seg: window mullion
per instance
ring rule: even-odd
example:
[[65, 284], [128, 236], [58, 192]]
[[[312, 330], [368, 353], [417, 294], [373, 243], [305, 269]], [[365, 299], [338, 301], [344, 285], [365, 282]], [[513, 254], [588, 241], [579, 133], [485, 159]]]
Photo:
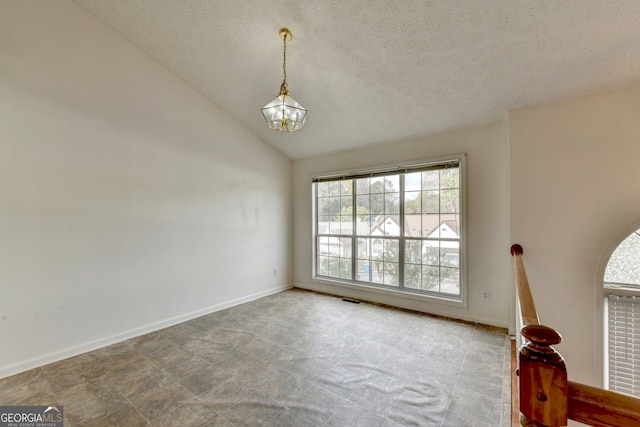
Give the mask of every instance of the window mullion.
[[404, 218], [404, 201], [405, 179], [405, 173], [401, 173], [399, 183], [399, 226], [398, 257], [398, 284], [399, 288], [404, 288], [404, 274], [405, 244], [405, 224], [406, 222]]
[[352, 260], [352, 269], [351, 280], [357, 280], [357, 260], [356, 256], [357, 250], [357, 217], [356, 194], [356, 180], [352, 179], [351, 183], [352, 201], [352, 227], [351, 242], [352, 254], [351, 252]]

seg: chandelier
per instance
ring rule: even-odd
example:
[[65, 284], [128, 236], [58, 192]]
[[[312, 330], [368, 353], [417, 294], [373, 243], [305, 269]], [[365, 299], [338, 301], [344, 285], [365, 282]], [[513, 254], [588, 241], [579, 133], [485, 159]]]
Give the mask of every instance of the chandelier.
[[286, 43], [292, 39], [292, 34], [289, 29], [282, 27], [279, 31], [280, 38], [282, 38], [284, 43], [283, 56], [283, 68], [284, 78], [279, 91], [278, 96], [261, 109], [263, 115], [269, 127], [274, 130], [292, 132], [300, 130], [304, 127], [307, 116], [307, 110], [289, 95], [286, 79]]

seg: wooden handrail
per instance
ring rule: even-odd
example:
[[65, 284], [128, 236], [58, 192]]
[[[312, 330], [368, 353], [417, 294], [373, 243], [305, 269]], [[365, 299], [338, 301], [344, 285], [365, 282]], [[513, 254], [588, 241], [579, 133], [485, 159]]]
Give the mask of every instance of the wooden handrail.
[[582, 384], [576, 383], [569, 381], [569, 394], [568, 417], [573, 420], [597, 427], [636, 427], [640, 426], [640, 399], [614, 392]]
[[566, 365], [563, 358], [552, 346], [561, 342], [562, 338], [558, 332], [540, 323], [522, 259], [523, 247], [516, 244], [511, 247], [511, 253], [514, 259], [518, 300], [523, 326], [520, 332], [525, 339], [518, 356], [519, 394], [520, 425], [528, 427], [553, 427], [566, 426], [568, 418], [596, 427], [640, 427], [640, 399], [607, 390], [568, 381]]
[[511, 245], [511, 253], [514, 259], [514, 264], [516, 279], [518, 298], [523, 325], [535, 325], [539, 324], [539, 319], [525, 270], [522, 258], [523, 250], [522, 246], [518, 244]]

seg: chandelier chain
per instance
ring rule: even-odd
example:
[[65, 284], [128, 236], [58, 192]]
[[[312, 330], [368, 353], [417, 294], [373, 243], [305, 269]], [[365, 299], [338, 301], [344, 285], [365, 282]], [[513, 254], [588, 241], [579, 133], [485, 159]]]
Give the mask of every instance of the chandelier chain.
[[287, 75], [286, 74], [286, 42], [287, 36], [283, 37], [283, 72], [284, 80], [283, 78], [282, 88], [286, 88], [287, 85], [286, 80]]

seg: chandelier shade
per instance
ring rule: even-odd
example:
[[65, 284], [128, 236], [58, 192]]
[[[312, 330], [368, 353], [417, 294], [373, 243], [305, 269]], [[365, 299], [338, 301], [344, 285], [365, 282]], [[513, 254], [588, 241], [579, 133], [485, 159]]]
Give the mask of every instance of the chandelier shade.
[[269, 127], [269, 128], [283, 132], [286, 131], [291, 133], [302, 129], [306, 122], [307, 114], [307, 110], [290, 95], [287, 87], [286, 76], [286, 42], [292, 39], [292, 33], [286, 28], [281, 28], [279, 31], [280, 36], [283, 40], [284, 44], [283, 57], [283, 68], [284, 78], [278, 96], [261, 109], [263, 115]]
[[262, 112], [269, 127], [274, 130], [285, 131], [291, 132], [302, 129], [306, 121], [307, 114], [307, 110], [293, 98], [286, 94], [280, 94], [272, 101], [262, 108]]

